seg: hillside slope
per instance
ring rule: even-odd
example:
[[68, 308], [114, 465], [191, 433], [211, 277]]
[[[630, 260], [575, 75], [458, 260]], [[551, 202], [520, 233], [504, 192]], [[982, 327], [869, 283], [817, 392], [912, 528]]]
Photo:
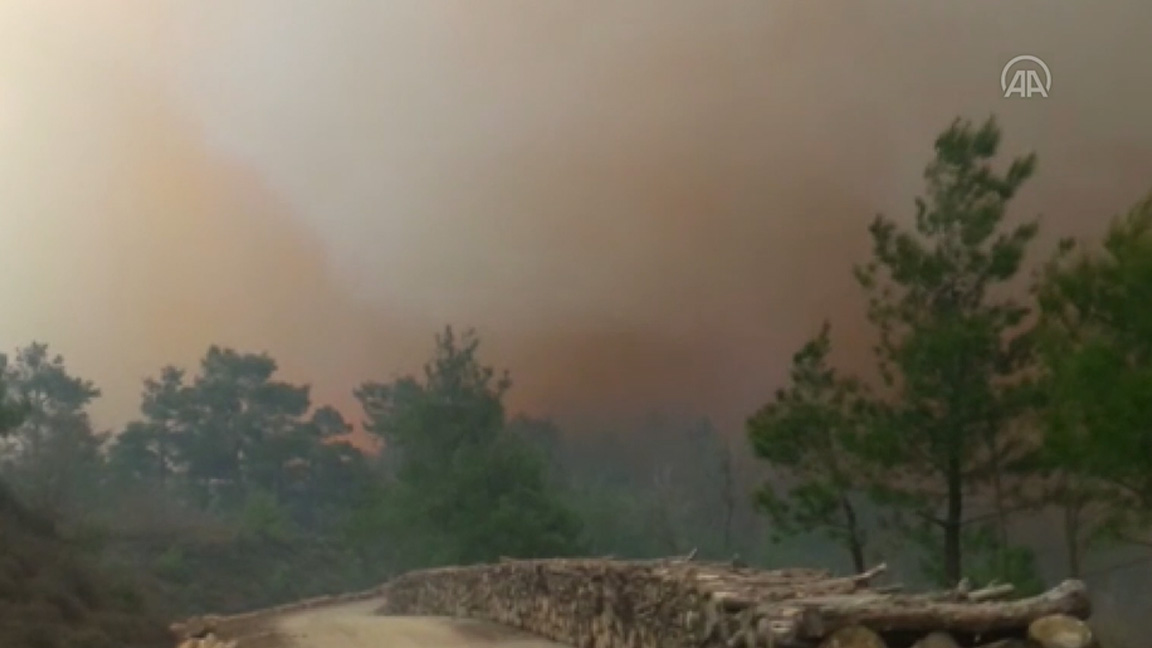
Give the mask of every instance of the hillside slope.
[[163, 621], [148, 613], [141, 596], [130, 586], [90, 567], [56, 531], [51, 523], [22, 506], [4, 485], [0, 484], [0, 645], [9, 648], [151, 648], [171, 645], [171, 637]]

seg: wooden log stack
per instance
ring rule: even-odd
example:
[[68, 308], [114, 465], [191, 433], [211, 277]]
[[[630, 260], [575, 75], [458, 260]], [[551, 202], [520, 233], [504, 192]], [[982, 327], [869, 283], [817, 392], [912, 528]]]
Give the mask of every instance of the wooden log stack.
[[452, 616], [486, 620], [504, 624], [578, 648], [817, 648], [904, 648], [910, 646], [980, 646], [1048, 646], [1028, 634], [1039, 618], [1053, 628], [1053, 618], [1077, 625], [1091, 610], [1083, 583], [1070, 580], [1037, 597], [1005, 601], [1012, 588], [1003, 585], [975, 591], [962, 587], [944, 593], [906, 594], [871, 585], [884, 566], [853, 577], [836, 577], [825, 571], [808, 569], [758, 570], [680, 559], [651, 561], [567, 560], [502, 561], [496, 564], [414, 571], [385, 584], [383, 614]]

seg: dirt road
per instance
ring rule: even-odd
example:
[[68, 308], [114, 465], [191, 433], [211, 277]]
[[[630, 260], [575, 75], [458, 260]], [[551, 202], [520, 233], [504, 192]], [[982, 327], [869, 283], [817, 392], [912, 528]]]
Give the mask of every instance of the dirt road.
[[276, 645], [285, 648], [567, 648], [562, 645], [538, 639], [495, 625], [473, 621], [423, 617], [386, 617], [373, 614], [381, 602], [372, 600], [317, 609], [286, 615], [275, 620], [270, 628], [277, 636]]

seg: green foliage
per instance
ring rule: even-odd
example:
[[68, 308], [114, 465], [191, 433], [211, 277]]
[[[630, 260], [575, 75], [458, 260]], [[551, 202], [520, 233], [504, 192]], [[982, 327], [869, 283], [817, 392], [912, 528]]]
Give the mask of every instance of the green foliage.
[[436, 339], [436, 353], [425, 369], [422, 382], [410, 377], [390, 383], [367, 383], [355, 392], [367, 415], [366, 429], [383, 439], [391, 478], [387, 499], [396, 514], [383, 522], [392, 529], [389, 537], [398, 544], [406, 562], [414, 565], [476, 562], [496, 559], [502, 555], [525, 557], [562, 555], [578, 551], [579, 522], [547, 479], [545, 461], [519, 436], [508, 431], [502, 399], [511, 382], [477, 361], [478, 338], [469, 333], [458, 339], [450, 327]]
[[1055, 459], [1039, 451], [1036, 435], [1030, 431], [1039, 394], [1034, 385], [1036, 333], [1029, 325], [1030, 305], [1008, 297], [1038, 227], [1034, 221], [1012, 227], [1006, 224], [1006, 206], [1035, 170], [1035, 156], [1014, 159], [1002, 173], [993, 167], [1002, 136], [993, 118], [978, 127], [958, 119], [935, 140], [935, 159], [925, 168], [926, 195], [916, 200], [916, 213], [910, 227], [879, 215], [870, 226], [873, 260], [855, 269], [856, 278], [868, 298], [867, 316], [880, 333], [874, 354], [881, 389], [867, 394], [854, 378], [839, 376], [827, 363], [829, 330], [827, 326], [794, 357], [791, 383], [748, 422], [755, 453], [775, 467], [777, 480], [759, 492], [758, 501], [779, 534], [797, 536], [818, 532], [849, 548], [856, 568], [861, 569], [866, 525], [859, 512], [879, 507], [874, 533], [895, 534], [924, 552], [921, 568], [932, 579], [948, 585], [965, 575], [1016, 581], [1019, 588], [1036, 582], [1030, 554], [1009, 542], [1009, 512], [1037, 504], [1025, 485], [1051, 471]]
[[209, 610], [230, 611], [366, 586], [388, 569], [375, 555], [372, 560], [355, 552], [356, 540], [347, 533], [350, 517], [359, 512], [355, 507], [376, 478], [366, 455], [340, 438], [352, 429], [333, 407], [312, 407], [309, 387], [277, 380], [277, 363], [266, 354], [248, 354], [213, 346], [208, 350], [195, 376], [170, 366], [145, 382], [139, 420], [131, 422], [108, 447], [107, 493], [111, 500], [132, 506], [110, 506], [103, 514], [108, 525], [123, 532], [122, 545], [109, 548], [111, 559], [142, 574], [169, 608], [184, 613]]
[[0, 353], [0, 441], [4, 440], [26, 420], [30, 409], [27, 403], [14, 399], [12, 392], [8, 385], [8, 357]]
[[274, 494], [264, 491], [256, 491], [248, 494], [244, 507], [241, 512], [239, 530], [241, 538], [259, 541], [286, 543], [290, 542], [294, 534], [293, 525], [286, 511], [282, 508]]
[[[981, 587], [994, 583], [1011, 583], [1014, 587], [1014, 596], [1028, 596], [1040, 593], [1046, 587], [1040, 577], [1035, 554], [1031, 548], [1021, 545], [1004, 545], [1001, 530], [993, 523], [966, 524], [962, 530], [961, 541], [964, 568], [962, 574], [972, 585]], [[929, 583], [949, 582], [944, 557], [938, 549], [939, 539], [931, 525], [918, 525], [909, 528], [903, 535], [905, 541], [922, 550], [918, 563], [921, 574]]]
[[131, 422], [110, 448], [109, 461], [115, 481], [123, 490], [151, 486], [168, 490], [201, 507], [224, 514], [234, 512], [253, 493], [266, 492], [290, 509], [299, 502], [299, 494], [318, 487], [334, 498], [340, 495], [324, 480], [344, 478], [343, 470], [331, 470], [342, 463], [357, 464], [357, 457], [341, 455], [342, 449], [328, 445], [329, 440], [351, 431], [335, 409], [325, 406], [312, 411], [309, 388], [276, 380], [277, 363], [266, 354], [246, 354], [214, 346], [205, 354], [199, 375], [189, 380], [181, 369], [166, 366], [158, 377], [146, 380], [141, 408], [142, 420]]
[[770, 482], [762, 486], [757, 495], [757, 503], [773, 522], [777, 542], [789, 536], [819, 533], [845, 547], [857, 572], [865, 570], [865, 530], [857, 501], [863, 493], [865, 464], [860, 459], [857, 448], [868, 417], [860, 387], [855, 381], [841, 377], [826, 363], [830, 347], [830, 326], [825, 324], [819, 334], [794, 355], [790, 375], [790, 387], [776, 391], [774, 399], [747, 421], [748, 434], [755, 454], [773, 466], [775, 479], [792, 483], [786, 490]]
[[1002, 478], [1009, 451], [1021, 451], [1009, 442], [1008, 425], [1025, 405], [1013, 384], [1030, 359], [1029, 338], [1019, 332], [1029, 309], [1011, 299], [996, 298], [997, 289], [1015, 278], [1029, 243], [1038, 231], [1034, 221], [1005, 230], [1005, 206], [1034, 171], [1034, 155], [1014, 160], [1003, 175], [990, 166], [1000, 144], [1000, 130], [991, 119], [978, 128], [958, 120], [936, 140], [936, 159], [926, 168], [927, 197], [918, 199], [913, 230], [907, 230], [881, 215], [871, 226], [874, 260], [856, 270], [859, 282], [869, 296], [868, 317], [881, 331], [876, 353], [880, 373], [889, 389], [881, 420], [869, 435], [874, 457], [885, 467], [890, 477], [880, 485], [890, 501], [902, 503], [939, 533], [945, 579], [955, 581], [961, 574], [965, 498], [972, 488]]
[[583, 542], [591, 555], [613, 555], [625, 558], [643, 559], [671, 555], [678, 548], [668, 546], [665, 538], [653, 532], [655, 525], [654, 517], [659, 508], [659, 502], [650, 494], [638, 493], [636, 488], [627, 488], [589, 481], [579, 485], [570, 492], [569, 501], [583, 522]]
[[185, 553], [182, 547], [174, 545], [168, 548], [155, 562], [155, 571], [160, 576], [178, 583], [187, 583], [191, 575]]
[[965, 576], [975, 583], [1005, 582], [1014, 585], [1014, 595], [1023, 597], [1040, 594], [1046, 587], [1039, 574], [1035, 552], [1029, 547], [1021, 545], [1000, 546], [999, 530], [990, 525], [984, 525], [972, 530], [966, 529], [964, 548], [965, 552]]
[[1147, 424], [1152, 414], [1152, 308], [1152, 199], [1140, 202], [1130, 212], [1115, 221], [1100, 250], [1084, 250], [1067, 241], [1058, 256], [1048, 265], [1039, 289], [1043, 328], [1042, 346], [1047, 432], [1045, 443], [1048, 456], [1081, 487], [1074, 494], [1109, 503], [1110, 515], [1100, 523], [1121, 534], [1146, 524], [1152, 511], [1152, 431]]
[[[72, 377], [43, 344], [21, 352], [3, 375], [17, 386], [4, 392], [10, 404], [22, 403], [28, 415], [8, 446], [11, 470], [31, 470], [33, 454], [15, 452], [30, 431], [39, 439], [78, 439], [70, 431], [84, 432], [92, 479], [77, 489], [87, 507], [70, 506], [60, 519], [70, 536], [83, 541], [72, 549], [98, 557], [110, 569], [143, 582], [148, 600], [169, 615], [239, 611], [307, 597], [371, 586], [400, 569], [429, 564], [490, 560], [500, 556], [565, 556], [597, 546], [618, 554], [653, 557], [700, 547], [701, 555], [720, 557], [732, 546], [731, 506], [738, 496], [731, 482], [731, 457], [708, 422], [655, 419], [602, 447], [585, 446], [592, 456], [577, 461], [569, 439], [550, 421], [520, 417], [507, 421], [502, 401], [509, 381], [476, 361], [477, 340], [471, 334], [458, 338], [448, 329], [421, 380], [407, 379], [361, 389], [370, 428], [388, 445], [380, 458], [369, 456], [339, 438], [351, 429], [333, 408], [312, 408], [306, 387], [279, 381], [272, 358], [212, 346], [195, 374], [170, 366], [144, 382], [140, 415], [100, 450], [101, 435], [91, 434], [86, 409], [98, 392], [92, 384]], [[128, 606], [142, 599], [128, 587], [112, 592]], [[606, 452], [615, 463], [616, 477], [601, 480]]]
[[660, 413], [615, 427], [598, 425], [568, 430], [553, 451], [568, 500], [584, 522], [584, 537], [588, 550], [598, 555], [644, 558], [684, 554], [695, 549], [701, 559], [730, 559], [735, 552], [748, 557], [765, 553], [760, 528], [748, 529], [756, 520], [747, 515], [746, 495], [740, 474], [736, 476], [728, 442], [708, 420], [685, 414]]
[[20, 496], [38, 509], [56, 516], [77, 516], [93, 502], [103, 465], [100, 452], [103, 436], [93, 431], [86, 408], [101, 393], [91, 382], [71, 375], [61, 356], [51, 354], [46, 344], [34, 343], [17, 351], [12, 361], [3, 361], [4, 402], [14, 405], [5, 422], [10, 425], [8, 444], [0, 456], [4, 474]]

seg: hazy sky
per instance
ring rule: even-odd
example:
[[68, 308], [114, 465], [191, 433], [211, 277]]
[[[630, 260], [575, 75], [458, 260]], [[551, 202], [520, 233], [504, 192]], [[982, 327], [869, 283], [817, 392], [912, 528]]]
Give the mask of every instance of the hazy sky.
[[[1001, 116], [1007, 153], [1039, 152], [1039, 175], [1019, 201], [1018, 216], [1042, 214], [1051, 233], [1093, 233], [1152, 186], [1151, 3], [1139, 0], [968, 1], [622, 0], [591, 2], [540, 0], [4, 0], [0, 5], [0, 340], [5, 348], [45, 340], [106, 391], [100, 420], [113, 424], [134, 412], [141, 379], [166, 363], [192, 364], [212, 342], [275, 355], [292, 378], [315, 382], [318, 397], [348, 407], [355, 383], [416, 370], [444, 323], [479, 328], [488, 360], [514, 372], [514, 406], [544, 413], [635, 411], [674, 403], [737, 422], [777, 385], [792, 351], [829, 316], [850, 358], [868, 343], [849, 267], [867, 256], [866, 224], [878, 210], [907, 217], [935, 136], [955, 117]], [[1000, 67], [1017, 53], [1042, 56], [1053, 73], [1048, 99], [1003, 99], [999, 84]]]

